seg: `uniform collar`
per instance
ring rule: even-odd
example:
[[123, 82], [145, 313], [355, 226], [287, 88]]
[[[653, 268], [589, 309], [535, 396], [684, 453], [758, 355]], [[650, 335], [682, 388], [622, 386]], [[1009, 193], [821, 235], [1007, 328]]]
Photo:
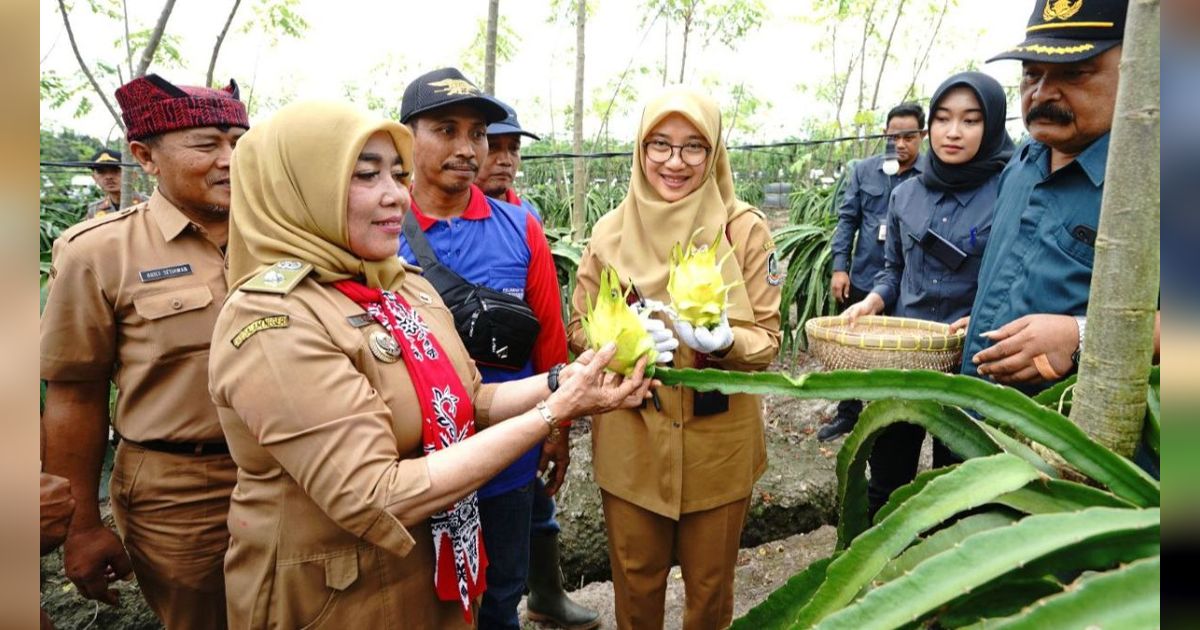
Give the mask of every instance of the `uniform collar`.
[[162, 195], [156, 187], [148, 202], [148, 207], [150, 215], [156, 222], [165, 240], [169, 242], [173, 240], [186, 230], [188, 226], [192, 224], [191, 220]]
[[965, 190], [955, 191], [946, 191], [943, 196], [943, 198], [949, 197], [956, 200], [960, 207], [964, 207], [970, 204], [979, 191], [984, 186], [977, 186], [977, 187]]
[[[471, 195], [464, 213], [458, 218], [470, 220], [482, 220], [491, 217], [491, 209], [486, 196], [476, 185], [471, 184], [470, 189]], [[426, 231], [440, 220], [429, 217], [422, 212], [414, 199], [411, 204], [411, 210], [415, 216], [422, 231]]]
[[[1098, 188], [1103, 186], [1106, 175], [1106, 165], [1111, 131], [1097, 139], [1076, 157], [1074, 161], [1094, 185]], [[1050, 150], [1048, 146], [1035, 140], [1030, 139], [1022, 149], [1022, 159], [1026, 162], [1035, 164], [1040, 170], [1044, 178], [1049, 176]]]
[[1111, 131], [1099, 138], [1086, 148], [1076, 159], [1093, 184], [1098, 188], [1104, 185], [1106, 174], [1106, 167]]

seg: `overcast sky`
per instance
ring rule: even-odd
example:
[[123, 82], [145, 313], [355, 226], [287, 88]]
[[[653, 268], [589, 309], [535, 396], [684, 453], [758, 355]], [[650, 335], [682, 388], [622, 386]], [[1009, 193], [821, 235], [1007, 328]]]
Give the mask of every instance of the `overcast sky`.
[[[217, 78], [235, 77], [244, 85], [253, 85], [257, 117], [266, 116], [275, 102], [303, 98], [343, 99], [350, 85], [362, 99], [367, 92], [397, 107], [405, 83], [423, 72], [446, 65], [460, 65], [487, 11], [487, 0], [440, 0], [433, 2], [402, 0], [300, 0], [297, 10], [311, 25], [302, 39], [273, 42], [258, 29], [246, 34], [238, 28], [252, 19], [255, 0], [244, 0], [234, 30], [225, 41], [217, 68]], [[718, 43], [692, 42], [685, 83], [709, 86], [717, 99], [727, 102], [729, 89], [736, 84], [772, 107], [755, 118], [754, 136], [738, 140], [771, 141], [798, 133], [798, 119], [827, 117], [832, 113], [804, 88], [822, 83], [833, 69], [828, 48], [826, 24], [813, 24], [809, 0], [764, 0], [771, 17], [732, 51]], [[574, 98], [574, 26], [548, 23], [549, 0], [502, 0], [499, 8], [519, 37], [515, 57], [497, 70], [497, 95], [516, 107], [525, 126], [541, 133], [570, 137], [561, 109]], [[1021, 40], [1032, 0], [963, 0], [948, 13], [918, 93], [928, 95], [945, 76], [971, 62], [978, 63]], [[663, 59], [664, 33], [660, 25], [642, 29], [639, 3], [632, 0], [595, 0], [587, 31], [586, 70], [588, 92], [609, 84], [629, 66], [655, 68]], [[157, 69], [171, 81], [186, 84], [202, 83], [213, 43], [233, 0], [178, 0], [167, 31], [178, 37], [185, 67]], [[115, 46], [122, 34], [120, 22], [90, 16], [86, 2], [77, 0], [70, 17], [85, 58], [115, 64], [124, 57]], [[41, 1], [41, 68], [68, 75], [78, 70], [54, 0]], [[43, 125], [72, 128], [108, 140], [116, 135], [110, 116], [98, 102], [90, 114], [75, 121], [73, 107], [53, 110], [42, 104]], [[901, 94], [911, 78], [911, 59], [896, 60], [882, 83], [879, 109], [884, 110]], [[161, 0], [128, 0], [132, 30], [151, 27], [161, 6]], [[622, 139], [636, 132], [636, 105], [609, 122], [612, 136]], [[919, 49], [928, 35], [919, 29], [919, 19], [906, 17], [900, 30], [909, 49]], [[980, 66], [1007, 86], [1015, 83], [1020, 70], [1015, 61]], [[838, 56], [845, 60], [858, 35], [846, 32], [838, 35]], [[656, 76], [637, 76], [632, 83], [642, 94], [662, 82]], [[678, 35], [673, 33], [669, 65], [672, 77], [678, 77]], [[932, 0], [909, 0], [912, 11], [923, 11]], [[593, 118], [585, 124], [585, 135], [594, 136], [600, 124]], [[868, 67], [868, 85], [876, 70]], [[98, 0], [118, 7], [118, 0]]]

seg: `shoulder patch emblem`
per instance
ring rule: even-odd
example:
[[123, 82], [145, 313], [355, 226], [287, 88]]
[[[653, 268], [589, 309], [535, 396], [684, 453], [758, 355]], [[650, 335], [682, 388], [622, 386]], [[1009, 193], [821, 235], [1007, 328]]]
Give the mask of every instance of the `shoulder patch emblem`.
[[766, 278], [769, 285], [774, 286], [778, 286], [783, 283], [784, 275], [780, 269], [777, 253], [776, 251], [771, 251], [768, 256]]
[[250, 338], [259, 332], [269, 329], [287, 328], [290, 324], [290, 317], [287, 315], [274, 315], [261, 318], [252, 322], [241, 329], [231, 340], [232, 345], [238, 349]]
[[256, 275], [239, 287], [241, 291], [278, 294], [285, 295], [294, 289], [313, 269], [311, 264], [293, 260], [284, 260], [276, 263], [269, 268]]

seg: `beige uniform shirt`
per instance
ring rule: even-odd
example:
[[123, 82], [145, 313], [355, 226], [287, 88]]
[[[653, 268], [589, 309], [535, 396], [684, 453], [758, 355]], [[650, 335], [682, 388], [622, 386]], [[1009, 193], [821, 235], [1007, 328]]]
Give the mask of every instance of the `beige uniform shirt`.
[[[230, 628], [442, 628], [463, 625], [459, 604], [437, 600], [434, 590], [432, 537], [427, 522], [407, 529], [389, 510], [397, 501], [423, 493], [431, 484], [422, 451], [419, 403], [402, 358], [389, 363], [372, 353], [370, 338], [385, 329], [336, 289], [306, 278], [286, 295], [237, 290], [224, 306], [214, 332], [211, 364], [212, 392], [239, 473], [229, 516], [231, 543], [225, 562]], [[410, 272], [399, 293], [413, 305], [450, 358], [472, 399], [480, 426], [486, 424], [494, 385], [484, 385], [456, 334], [451, 314], [427, 281]]]
[[[642, 409], [620, 410], [602, 416], [592, 423], [594, 472], [598, 485], [609, 493], [655, 513], [676, 519], [681, 514], [711, 509], [749, 496], [754, 482], [767, 468], [760, 396], [729, 395], [727, 412], [696, 417], [693, 410], [693, 390], [680, 387], [659, 387], [661, 412], [648, 402]], [[742, 272], [756, 323], [751, 327], [738, 326], [733, 329], [734, 343], [726, 356], [707, 358], [710, 367], [730, 370], [753, 371], [765, 369], [778, 353], [780, 332], [780, 276], [774, 257], [775, 247], [764, 219], [756, 212], [746, 212], [728, 225], [728, 235]], [[572, 319], [567, 329], [572, 350], [582, 352], [587, 342], [579, 319], [586, 308], [586, 295], [595, 303], [602, 263], [586, 249], [578, 271], [578, 282], [572, 298]], [[682, 342], [674, 354], [674, 366], [691, 367], [697, 356]]]
[[212, 328], [226, 293], [223, 252], [205, 236], [204, 231], [157, 192], [145, 203], [71, 227], [54, 243], [48, 295], [40, 324], [40, 378], [53, 381], [113, 380], [120, 391], [113, 426], [123, 436], [135, 441], [164, 440], [182, 442], [221, 440], [222, 434], [207, 388], [207, 366]]
[[[105, 216], [118, 210], [106, 194], [100, 199], [89, 204], [84, 219], [100, 218]], [[138, 192], [134, 191], [132, 195], [133, 200], [130, 206], [142, 203], [148, 200], [146, 196]]]

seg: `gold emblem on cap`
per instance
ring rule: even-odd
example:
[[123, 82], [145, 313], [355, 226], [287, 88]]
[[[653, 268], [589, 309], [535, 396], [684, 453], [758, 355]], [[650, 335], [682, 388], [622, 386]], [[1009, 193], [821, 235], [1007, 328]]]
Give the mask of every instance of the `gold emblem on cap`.
[[1083, 0], [1076, 0], [1072, 2], [1069, 0], [1047, 0], [1042, 15], [1044, 21], [1050, 21], [1054, 19], [1067, 20], [1076, 15], [1083, 6]]
[[400, 359], [400, 350], [399, 346], [391, 334], [385, 331], [375, 331], [370, 336], [368, 342], [369, 347], [373, 355], [379, 360], [386, 363], [393, 363]]
[[116, 158], [110, 154], [106, 153], [103, 153], [94, 161], [98, 163], [101, 162], [119, 162]]
[[429, 83], [430, 86], [437, 88], [440, 93], [452, 96], [466, 95], [471, 96], [478, 94], [478, 89], [467, 81], [458, 79], [445, 79], [438, 81]]

